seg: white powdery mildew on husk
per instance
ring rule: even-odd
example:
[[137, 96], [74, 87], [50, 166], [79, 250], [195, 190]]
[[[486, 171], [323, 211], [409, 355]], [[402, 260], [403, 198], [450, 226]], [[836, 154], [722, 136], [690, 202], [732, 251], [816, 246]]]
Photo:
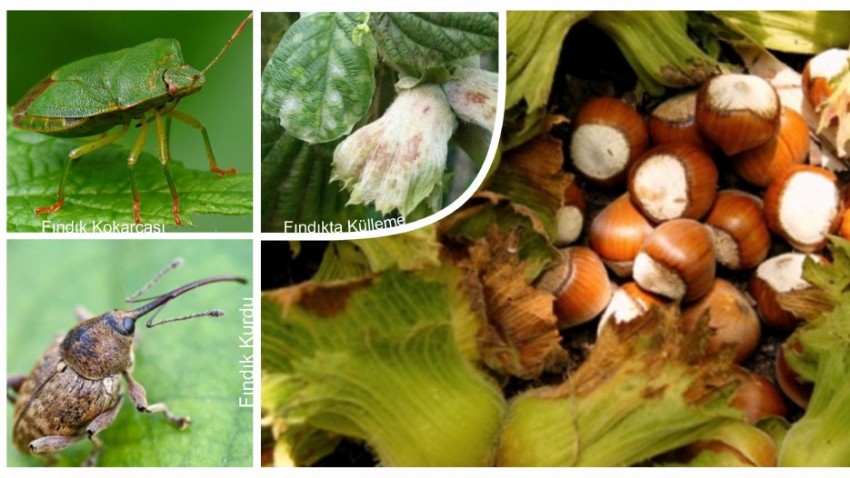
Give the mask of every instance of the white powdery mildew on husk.
[[350, 190], [350, 204], [373, 204], [379, 212], [386, 214], [396, 209], [403, 215], [408, 214], [440, 184], [446, 163], [448, 143], [457, 125], [457, 120], [442, 89], [437, 85], [425, 84], [412, 89], [402, 91], [381, 118], [359, 129], [337, 146], [334, 152], [332, 180], [342, 181], [345, 188]]
[[461, 120], [475, 124], [486, 129], [491, 132], [494, 130], [498, 93], [498, 74], [496, 73], [474, 68], [464, 68], [461, 79], [448, 81], [442, 85], [452, 108]]

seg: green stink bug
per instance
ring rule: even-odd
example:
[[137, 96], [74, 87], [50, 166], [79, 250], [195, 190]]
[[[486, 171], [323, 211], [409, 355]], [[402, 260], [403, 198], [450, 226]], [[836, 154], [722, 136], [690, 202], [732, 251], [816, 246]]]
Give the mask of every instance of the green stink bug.
[[182, 97], [195, 93], [203, 87], [206, 73], [224, 54], [253, 17], [248, 15], [205, 69], [199, 71], [184, 63], [179, 43], [172, 39], [155, 39], [130, 48], [84, 58], [61, 67], [33, 87], [12, 109], [12, 124], [17, 128], [57, 137], [82, 137], [100, 135], [95, 140], [74, 149], [68, 154], [55, 204], [35, 208], [36, 215], [52, 213], [61, 208], [65, 201], [65, 186], [73, 160], [112, 143], [124, 136], [134, 122], [141, 131], [129, 153], [128, 165], [133, 197], [133, 216], [136, 223], [140, 223], [140, 197], [134, 173], [134, 167], [146, 140], [148, 124], [156, 124], [157, 142], [160, 163], [171, 193], [171, 207], [175, 223], [181, 225], [178, 194], [168, 167], [170, 156], [168, 125], [171, 119], [176, 119], [199, 131], [204, 142], [210, 169], [218, 175], [233, 174], [235, 169], [222, 169], [217, 166], [208, 135], [203, 125], [193, 117], [175, 108]]

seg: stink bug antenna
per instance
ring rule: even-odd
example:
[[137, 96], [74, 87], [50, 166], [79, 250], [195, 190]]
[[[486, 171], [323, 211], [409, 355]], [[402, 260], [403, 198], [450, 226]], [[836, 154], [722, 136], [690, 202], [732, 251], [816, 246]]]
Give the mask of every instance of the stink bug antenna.
[[151, 300], [151, 298], [138, 299], [138, 297], [152, 287], [165, 275], [169, 272], [179, 267], [183, 264], [184, 260], [178, 257], [173, 260], [169, 265], [158, 273], [146, 284], [139, 290], [125, 299], [126, 303], [130, 303]]
[[232, 43], [241, 33], [253, 16], [253, 11], [244, 19], [221, 50], [211, 62], [201, 71], [204, 75], [220, 58], [230, 47]]

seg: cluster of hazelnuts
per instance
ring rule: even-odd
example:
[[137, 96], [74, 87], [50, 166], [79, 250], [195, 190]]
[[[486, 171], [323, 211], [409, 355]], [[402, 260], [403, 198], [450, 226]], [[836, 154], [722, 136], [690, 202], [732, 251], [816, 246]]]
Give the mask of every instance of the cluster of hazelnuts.
[[[625, 102], [612, 98], [596, 98], [586, 103], [574, 118], [569, 150], [569, 164], [588, 183], [616, 192], [616, 187], [626, 190], [586, 224], [584, 195], [575, 182], [565, 191], [565, 205], [558, 212], [557, 246], [562, 247], [560, 261], [541, 276], [536, 286], [552, 293], [560, 328], [569, 328], [600, 317], [599, 331], [609, 322], [627, 322], [647, 312], [654, 304], [681, 303], [683, 322], [693, 324], [706, 313], [715, 332], [709, 347], [733, 347], [736, 362], [741, 363], [759, 346], [762, 322], [776, 330], [791, 331], [799, 320], [777, 303], [779, 293], [811, 287], [801, 276], [805, 257], [821, 261], [828, 234], [838, 232], [843, 210], [841, 185], [833, 172], [804, 162], [809, 154], [809, 130], [801, 114], [782, 105], [775, 89], [761, 77], [730, 73], [712, 78], [695, 91], [675, 96], [654, 109], [647, 120]], [[762, 198], [734, 188], [718, 191], [718, 171], [714, 158], [725, 156], [740, 177], [763, 192]], [[747, 296], [732, 284], [715, 276], [719, 266], [732, 271], [752, 271]], [[804, 94], [815, 108], [829, 95], [821, 81], [804, 73]], [[787, 376], [776, 379], [792, 400], [804, 406], [807, 399], [804, 392], [794, 393], [793, 373], [784, 365]], [[767, 378], [750, 385], [774, 397], [775, 413], [784, 414], [784, 403]], [[789, 244], [795, 250], [769, 258], [772, 234]], [[573, 245], [586, 229], [586, 246]], [[611, 281], [609, 271], [619, 279]]]

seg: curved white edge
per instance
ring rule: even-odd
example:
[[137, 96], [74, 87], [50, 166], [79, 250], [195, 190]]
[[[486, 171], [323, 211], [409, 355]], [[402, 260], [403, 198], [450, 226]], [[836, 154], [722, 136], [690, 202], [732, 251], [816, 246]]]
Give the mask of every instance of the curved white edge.
[[504, 113], [506, 86], [506, 32], [507, 22], [505, 9], [499, 12], [499, 91], [497, 105], [497, 110], [491, 142], [485, 160], [473, 182], [461, 196], [439, 211], [427, 217], [411, 223], [385, 229], [377, 229], [366, 231], [334, 233], [289, 233], [260, 231], [262, 240], [344, 240], [376, 238], [406, 233], [433, 224], [443, 219], [456, 211], [468, 201], [478, 190], [487, 176], [493, 163], [499, 142]]

